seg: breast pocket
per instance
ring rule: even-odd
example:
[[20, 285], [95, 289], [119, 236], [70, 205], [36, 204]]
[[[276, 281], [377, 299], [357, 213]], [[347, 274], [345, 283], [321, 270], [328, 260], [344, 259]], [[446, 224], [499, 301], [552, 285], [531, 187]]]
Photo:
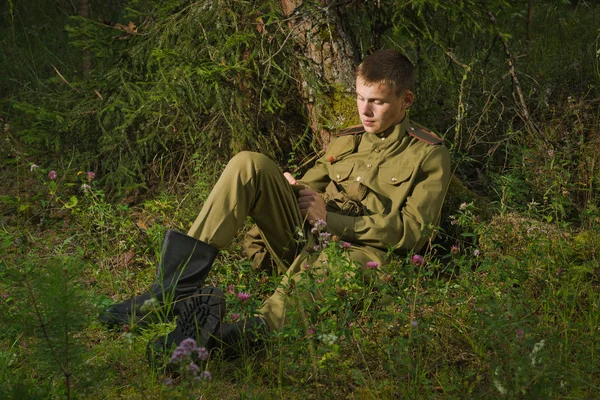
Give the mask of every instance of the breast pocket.
[[339, 183], [348, 180], [352, 172], [354, 164], [346, 164], [341, 163], [337, 164], [334, 164], [331, 169], [330, 178], [332, 180]]
[[414, 168], [403, 166], [385, 166], [378, 169], [378, 185], [381, 191], [381, 195], [390, 201], [386, 205], [386, 209], [390, 209], [393, 207], [400, 207], [408, 195], [411, 187], [410, 181], [413, 174]]
[[329, 145], [325, 155], [326, 160], [332, 159], [336, 162], [342, 159], [353, 152], [356, 146], [357, 137], [353, 136], [344, 136], [340, 137], [336, 137]]
[[379, 167], [379, 178], [380, 182], [390, 185], [394, 186], [398, 186], [405, 182], [409, 180], [411, 176], [413, 171], [413, 167], [403, 167], [389, 166]]

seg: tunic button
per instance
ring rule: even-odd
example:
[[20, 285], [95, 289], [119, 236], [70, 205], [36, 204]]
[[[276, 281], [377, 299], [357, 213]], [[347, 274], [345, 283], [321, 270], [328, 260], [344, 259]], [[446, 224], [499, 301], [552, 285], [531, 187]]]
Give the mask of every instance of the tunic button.
[[340, 179], [340, 175], [338, 175], [340, 174], [336, 175], [336, 179], [340, 180], [338, 179]]
[[362, 178], [359, 176], [356, 178], [357, 183], [358, 182], [360, 182]]
[[372, 167], [372, 164], [368, 164], [366, 165], [368, 168]]
[[380, 151], [380, 149], [375, 149], [375, 152], [379, 153]]
[[396, 182], [397, 180], [398, 179], [394, 177], [390, 180], [393, 182]]

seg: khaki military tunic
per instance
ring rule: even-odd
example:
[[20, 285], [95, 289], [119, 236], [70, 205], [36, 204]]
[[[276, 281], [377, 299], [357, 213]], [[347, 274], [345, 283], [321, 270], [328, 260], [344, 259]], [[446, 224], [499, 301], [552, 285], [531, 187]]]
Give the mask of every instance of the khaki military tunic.
[[[419, 251], [429, 238], [428, 226], [437, 224], [451, 172], [449, 154], [439, 138], [406, 118], [399, 124], [382, 134], [370, 134], [359, 128], [352, 129], [333, 138], [327, 151], [298, 183], [321, 193], [327, 205], [327, 231], [352, 244], [350, 255], [359, 268], [371, 260], [383, 265], [388, 249], [400, 255]], [[285, 323], [285, 314], [289, 299], [284, 293], [289, 281], [300, 279], [302, 267], [305, 263], [324, 268], [324, 255], [311, 253], [301, 238], [309, 235], [309, 228], [301, 216], [294, 190], [275, 163], [261, 154], [242, 152], [231, 160], [210, 195], [188, 234], [221, 249], [228, 245], [249, 216], [256, 222], [266, 246], [284, 276], [281, 287], [265, 303], [260, 311], [272, 329], [280, 329]]]
[[423, 136], [429, 143], [410, 134], [427, 133], [423, 128], [406, 119], [387, 135], [361, 134], [339, 136], [332, 141], [325, 155], [317, 161], [315, 166], [304, 175], [300, 182], [319, 192], [325, 192], [329, 200], [328, 209], [338, 212], [328, 213], [327, 224], [329, 231], [345, 240], [369, 246], [384, 251], [391, 249], [400, 255], [420, 249], [429, 237], [421, 235], [427, 224], [437, 224], [447, 185], [450, 178], [450, 159], [447, 149], [441, 145], [441, 140], [433, 136]]

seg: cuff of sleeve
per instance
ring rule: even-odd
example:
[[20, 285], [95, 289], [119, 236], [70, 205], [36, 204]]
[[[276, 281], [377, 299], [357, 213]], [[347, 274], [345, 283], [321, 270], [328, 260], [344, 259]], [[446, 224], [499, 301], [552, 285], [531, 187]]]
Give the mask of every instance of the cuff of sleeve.
[[327, 231], [333, 235], [337, 236], [343, 240], [351, 241], [355, 240], [354, 227], [355, 217], [351, 216], [342, 215], [332, 212], [327, 212]]

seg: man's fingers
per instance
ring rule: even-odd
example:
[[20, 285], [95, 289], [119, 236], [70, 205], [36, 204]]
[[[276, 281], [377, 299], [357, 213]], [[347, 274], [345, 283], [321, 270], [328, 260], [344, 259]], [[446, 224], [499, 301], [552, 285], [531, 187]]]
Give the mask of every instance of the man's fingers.
[[325, 205], [320, 197], [318, 193], [310, 189], [303, 189], [299, 191], [298, 201], [298, 205], [300, 210], [303, 217], [308, 219], [311, 224], [317, 219], [325, 219], [326, 217]]
[[314, 191], [309, 189], [301, 189], [299, 192], [300, 197], [315, 197], [319, 195]]
[[301, 196], [303, 195], [299, 196], [297, 201], [298, 201], [299, 206], [301, 207], [304, 205], [311, 205], [315, 203], [316, 202], [316, 198], [312, 196]]
[[284, 172], [284, 176], [289, 183], [293, 185], [296, 185], [297, 183], [296, 179], [288, 172]]
[[303, 210], [310, 209], [314, 203], [314, 202], [307, 200], [299, 202], [298, 201], [298, 205], [301, 210]]
[[298, 199], [298, 205], [303, 217], [305, 217], [307, 213], [311, 210], [315, 203], [314, 199], [310, 196], [300, 196]]

